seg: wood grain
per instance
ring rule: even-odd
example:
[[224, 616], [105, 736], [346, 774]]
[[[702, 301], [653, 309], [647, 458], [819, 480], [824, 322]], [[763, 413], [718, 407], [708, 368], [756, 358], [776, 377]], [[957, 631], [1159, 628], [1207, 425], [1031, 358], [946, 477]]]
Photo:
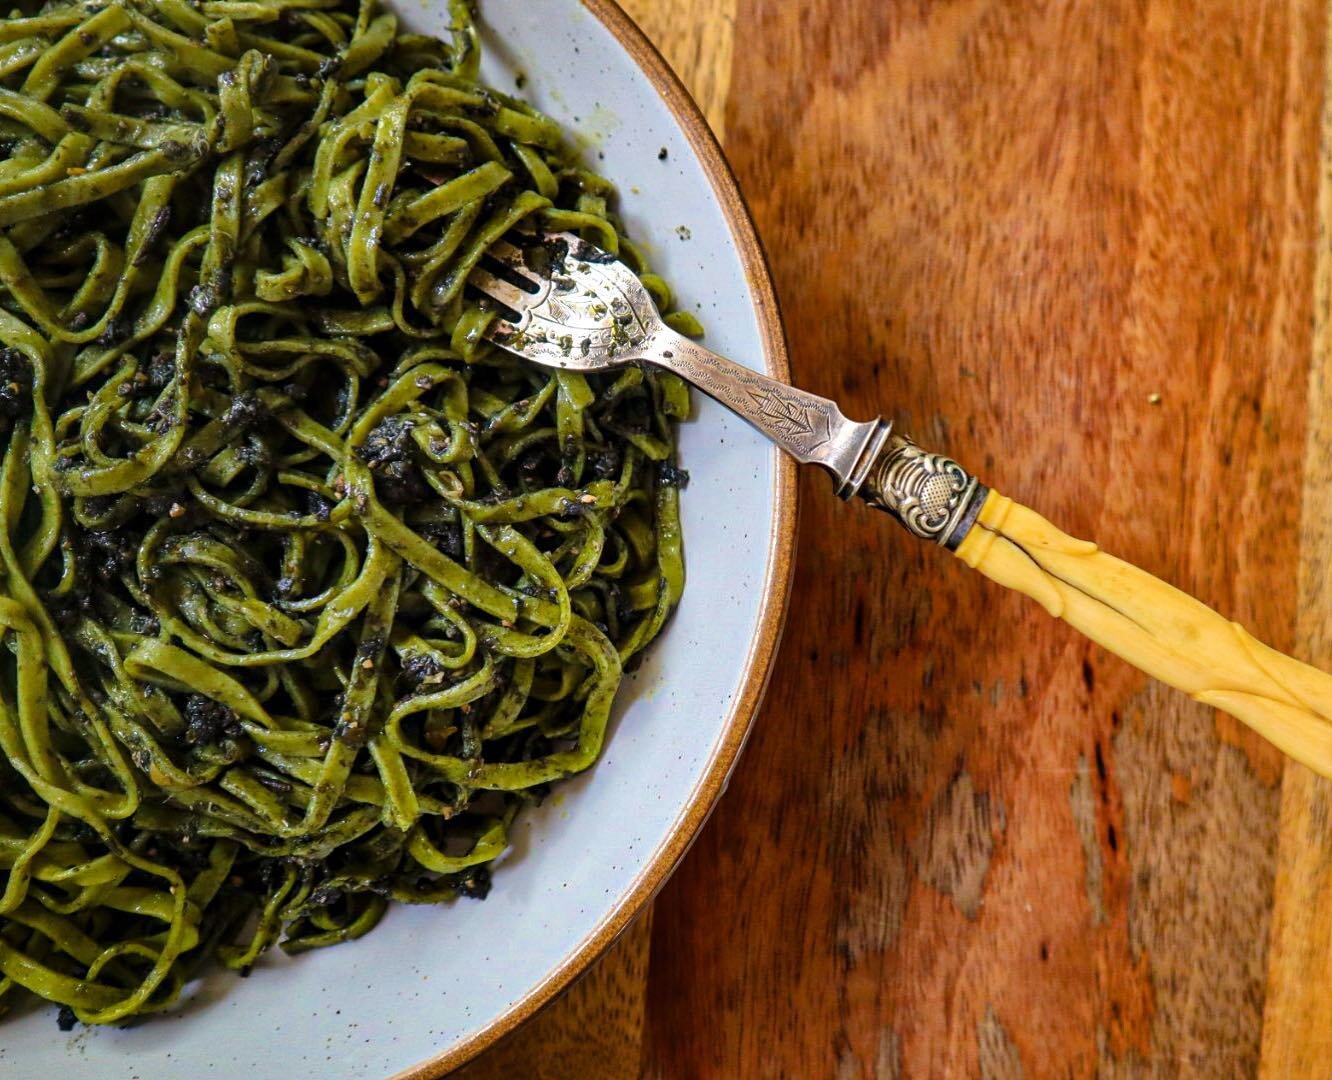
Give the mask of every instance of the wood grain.
[[737, 0], [673, 0], [666, 4], [660, 0], [620, 0], [621, 6], [636, 22], [663, 55], [695, 99], [718, 138], [724, 142], [726, 106], [730, 90]]
[[[1296, 626], [1313, 286], [1325, 9], [1316, 0], [1179, 4], [1171, 0], [972, 0], [792, 5], [740, 0], [726, 124], [729, 151], [772, 254], [800, 382], [864, 415], [882, 409], [1067, 528], [1186, 588], [1283, 648], [1312, 655]], [[1232, 723], [1157, 687], [1020, 600], [1002, 595], [939, 553], [914, 547], [878, 516], [835, 504], [822, 477], [805, 476], [800, 570], [778, 677], [727, 799], [656, 907], [645, 1070], [655, 1077], [838, 1076], [1253, 1075], [1259, 1065], [1278, 836], [1281, 758]]]
[[[1287, 764], [1283, 781], [1276, 886], [1262, 1046], [1262, 1075], [1273, 1079], [1326, 1077], [1332, 1065], [1332, 1026], [1327, 993], [1332, 977], [1332, 784], [1293, 764]], [[1328, 629], [1332, 607], [1332, 583], [1327, 570], [1327, 552], [1332, 549], [1332, 242], [1332, 48], [1326, 48], [1318, 207], [1314, 321], [1309, 388], [1300, 551], [1298, 636], [1315, 662], [1332, 666], [1332, 633]]]

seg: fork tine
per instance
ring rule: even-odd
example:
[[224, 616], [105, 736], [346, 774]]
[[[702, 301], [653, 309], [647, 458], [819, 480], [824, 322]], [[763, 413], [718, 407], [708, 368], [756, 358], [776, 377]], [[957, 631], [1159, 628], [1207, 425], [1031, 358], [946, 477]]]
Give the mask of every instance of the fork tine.
[[488, 249], [486, 254], [495, 259], [511, 272], [536, 285], [540, 285], [543, 279], [526, 265], [521, 249], [507, 241], [501, 239], [494, 242]]
[[509, 265], [515, 263], [522, 266], [522, 252], [517, 246], [504, 239], [496, 239], [487, 249], [487, 253], [492, 255]]
[[519, 313], [524, 312], [532, 302], [533, 296], [507, 281], [500, 278], [481, 267], [474, 268], [468, 278], [469, 283], [496, 301]]
[[497, 318], [489, 324], [485, 335], [499, 344], [507, 345], [521, 333], [520, 327], [512, 322], [501, 318]]

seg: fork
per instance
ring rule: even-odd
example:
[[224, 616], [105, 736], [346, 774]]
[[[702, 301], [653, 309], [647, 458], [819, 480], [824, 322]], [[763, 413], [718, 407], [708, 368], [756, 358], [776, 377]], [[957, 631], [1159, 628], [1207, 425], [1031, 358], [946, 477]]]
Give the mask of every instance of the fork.
[[769, 378], [713, 352], [667, 327], [638, 277], [615, 256], [568, 232], [518, 234], [489, 248], [488, 259], [470, 274], [469, 283], [503, 309], [486, 332], [495, 344], [539, 365], [586, 373], [639, 364], [671, 371], [736, 413], [798, 461], [828, 470], [843, 501], [857, 496], [894, 517], [912, 535], [938, 545], [997, 582], [1029, 596], [1093, 640], [1151, 676], [1240, 719], [1287, 754], [1325, 776], [1332, 777], [1332, 676], [1268, 647], [1196, 599], [1088, 542], [1070, 537], [1035, 512], [987, 487], [950, 457], [924, 450], [881, 418], [853, 423], [832, 401]]

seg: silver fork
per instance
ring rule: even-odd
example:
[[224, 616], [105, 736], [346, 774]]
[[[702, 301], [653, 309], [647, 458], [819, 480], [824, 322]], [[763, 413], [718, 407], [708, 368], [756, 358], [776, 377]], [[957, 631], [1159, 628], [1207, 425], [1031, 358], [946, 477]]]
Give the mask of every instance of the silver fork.
[[548, 232], [494, 245], [488, 254], [503, 267], [504, 277], [482, 267], [471, 272], [470, 283], [516, 317], [494, 321], [488, 334], [495, 343], [536, 363], [572, 371], [596, 372], [632, 364], [649, 364], [675, 373], [733, 411], [800, 462], [821, 465], [833, 474], [842, 499], [859, 493], [872, 504], [893, 514], [913, 533], [953, 549], [961, 542], [983, 500], [985, 489], [948, 458], [923, 453], [881, 419], [858, 423], [848, 420], [834, 402], [761, 375], [711, 351], [667, 327], [638, 277], [616, 258], [573, 234]]
[[613, 256], [569, 233], [541, 233], [492, 247], [494, 273], [484, 265], [471, 273], [470, 282], [513, 315], [494, 322], [488, 334], [497, 344], [536, 363], [585, 373], [632, 364], [650, 364], [675, 373], [735, 412], [799, 461], [821, 465], [832, 473], [842, 499], [857, 495], [895, 517], [914, 535], [939, 544], [982, 573], [1033, 598], [1097, 642], [1149, 674], [1241, 719], [1288, 754], [1332, 778], [1332, 676], [1268, 648], [1203, 604], [1150, 575], [1058, 530], [1041, 516], [985, 486], [949, 457], [924, 451], [881, 419], [858, 423], [848, 420], [834, 402], [768, 378], [714, 353], [668, 328], [636, 276]]

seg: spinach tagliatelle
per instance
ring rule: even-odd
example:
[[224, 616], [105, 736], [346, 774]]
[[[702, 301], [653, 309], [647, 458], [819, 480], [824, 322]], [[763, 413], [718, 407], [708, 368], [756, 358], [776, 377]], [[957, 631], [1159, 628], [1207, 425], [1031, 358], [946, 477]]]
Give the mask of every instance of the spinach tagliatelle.
[[450, 41], [404, 32], [391, 11], [353, 0], [96, 0], [18, 5], [0, 25], [0, 836], [0, 1005], [28, 990], [87, 1023], [109, 1023], [169, 1007], [207, 959], [245, 972], [272, 943], [296, 953], [367, 933], [392, 901], [427, 902], [482, 892], [516, 810], [596, 759], [624, 665], [659, 632], [683, 590], [673, 426], [689, 409], [684, 386], [671, 376], [632, 369], [599, 377], [535, 369], [484, 342], [491, 313], [468, 293], [465, 279], [493, 242], [527, 223], [578, 232], [633, 265], [664, 310], [671, 300], [608, 215], [609, 184], [578, 165], [555, 125], [522, 102], [477, 83], [477, 43], [468, 2], [450, 2]]

